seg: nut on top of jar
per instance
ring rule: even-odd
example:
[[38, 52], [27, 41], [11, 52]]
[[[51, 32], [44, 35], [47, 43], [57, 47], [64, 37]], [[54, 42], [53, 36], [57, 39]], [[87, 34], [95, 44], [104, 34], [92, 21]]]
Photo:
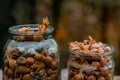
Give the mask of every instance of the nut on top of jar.
[[49, 26], [49, 22], [48, 17], [44, 17], [46, 18], [43, 18], [43, 23], [38, 25], [37, 28], [38, 26], [38, 30], [36, 31], [32, 30], [29, 26], [21, 27], [23, 28], [18, 29], [18, 33], [23, 34], [33, 34], [38, 33], [36, 34], [40, 33], [41, 34], [47, 31], [48, 31]]
[[90, 54], [94, 53], [98, 53], [103, 54], [108, 52], [112, 50], [113, 49], [109, 46], [101, 42], [96, 42], [95, 38], [94, 40], [90, 35], [88, 38], [88, 40], [83, 40], [83, 42], [80, 42], [76, 41], [72, 42], [69, 43], [69, 47], [72, 51], [77, 52], [79, 52], [92, 53]]

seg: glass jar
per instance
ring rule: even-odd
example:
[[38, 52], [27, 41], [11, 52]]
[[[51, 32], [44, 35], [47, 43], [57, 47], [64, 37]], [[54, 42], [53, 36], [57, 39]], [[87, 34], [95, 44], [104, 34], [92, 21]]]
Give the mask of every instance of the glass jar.
[[55, 41], [52, 36], [52, 32], [54, 31], [54, 28], [50, 26], [49, 25], [48, 31], [40, 35], [34, 34], [20, 34], [18, 33], [18, 29], [29, 26], [32, 30], [37, 31], [38, 31], [38, 27], [37, 29], [38, 24], [26, 24], [24, 25], [20, 25], [14, 26], [9, 28], [10, 38], [6, 44], [4, 51], [4, 80], [60, 80], [61, 72], [60, 72], [61, 70], [59, 49]]
[[115, 67], [113, 56], [114, 48], [111, 46], [107, 45], [112, 48], [111, 49], [111, 50], [107, 52], [102, 54], [98, 53], [89, 53], [76, 51], [76, 52], [70, 49], [70, 56], [68, 64], [68, 70], [69, 68], [68, 73], [69, 75], [68, 80], [114, 80], [113, 76], [114, 74], [114, 65]]

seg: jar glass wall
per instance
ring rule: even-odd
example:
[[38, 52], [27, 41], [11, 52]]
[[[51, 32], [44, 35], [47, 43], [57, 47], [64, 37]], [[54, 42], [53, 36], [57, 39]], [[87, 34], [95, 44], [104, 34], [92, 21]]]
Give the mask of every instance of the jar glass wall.
[[89, 53], [76, 51], [76, 52], [70, 49], [70, 56], [68, 64], [68, 68], [69, 70], [68, 72], [69, 76], [68, 80], [114, 80], [113, 76], [114, 74], [114, 65], [115, 67], [113, 56], [114, 48], [112, 46], [106, 45], [108, 46], [112, 49], [110, 51], [103, 54], [97, 53]]
[[[54, 27], [49, 26], [48, 31], [42, 34], [37, 34], [38, 28], [37, 29], [38, 24], [27, 24], [25, 25], [20, 25], [14, 26], [9, 28], [10, 38], [8, 42], [5, 47], [4, 52], [4, 80], [39, 80], [60, 80], [61, 68], [60, 61], [60, 56], [57, 43], [55, 41], [52, 36], [53, 28]], [[22, 34], [18, 33], [18, 30], [24, 27], [28, 27], [36, 33], [30, 34]]]

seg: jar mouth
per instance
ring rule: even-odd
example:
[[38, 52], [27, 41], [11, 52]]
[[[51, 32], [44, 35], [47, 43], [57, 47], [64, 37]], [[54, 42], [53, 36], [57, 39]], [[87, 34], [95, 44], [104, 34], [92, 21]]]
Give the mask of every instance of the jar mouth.
[[[106, 52], [105, 52], [102, 54], [100, 55], [104, 55], [108, 56], [113, 54], [114, 52], [114, 47], [108, 44], [103, 44], [106, 46], [108, 46], [112, 49], [110, 51]], [[76, 53], [76, 54], [79, 53], [79, 52], [76, 52], [71, 49], [69, 47], [69, 52], [73, 55]], [[101, 54], [99, 53], [93, 53], [94, 54]], [[81, 52], [82, 52], [81, 50], [80, 53]], [[87, 53], [86, 51], [85, 53]], [[83, 53], [84, 53], [85, 52], [83, 52]], [[91, 53], [91, 54], [92, 54], [92, 53]]]
[[[38, 31], [38, 26], [41, 24], [25, 24], [21, 25], [16, 25], [9, 28], [8, 31], [10, 34], [15, 35], [21, 36], [24, 35], [24, 36], [27, 35], [32, 35], [28, 33], [29, 34], [25, 33], [19, 33], [18, 31], [19, 29], [25, 27], [29, 27], [32, 31], [33, 29], [34, 33], [37, 33]], [[51, 25], [50, 27], [49, 25], [48, 30], [43, 33], [40, 34], [53, 34], [51, 33], [55, 30], [54, 29]]]

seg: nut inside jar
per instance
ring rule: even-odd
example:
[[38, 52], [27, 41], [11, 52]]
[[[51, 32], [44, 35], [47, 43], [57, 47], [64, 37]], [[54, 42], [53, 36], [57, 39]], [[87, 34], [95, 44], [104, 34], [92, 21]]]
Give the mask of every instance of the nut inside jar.
[[60, 78], [60, 61], [58, 47], [55, 41], [52, 37], [53, 27], [51, 27], [50, 28], [48, 19], [47, 17], [43, 19], [43, 24], [30, 24], [26, 27], [25, 25], [20, 25], [11, 27], [10, 29], [10, 33], [12, 37], [11, 39], [10, 37], [10, 41], [6, 47], [4, 58], [4, 80], [59, 80]]
[[96, 42], [90, 35], [88, 40], [84, 40], [83, 42], [74, 41], [74, 42], [69, 43], [70, 53], [70, 59], [68, 64], [69, 70], [69, 80], [113, 80], [114, 64], [113, 55], [112, 55], [114, 50], [112, 46], [105, 44], [101, 42]]
[[[16, 58], [12, 57], [13, 56], [19, 52], [12, 54], [13, 53], [15, 49], [11, 49], [13, 50], [7, 54], [5, 58], [6, 58], [5, 62], [5, 66], [6, 64], [4, 71], [5, 69], [4, 73], [5, 71], [5, 76], [9, 77], [8, 78], [7, 80], [11, 79], [14, 80], [18, 79], [21, 80], [34, 80], [32, 79], [41, 80], [57, 80], [58, 78], [58, 60], [55, 54], [51, 53], [53, 54], [48, 55], [48, 53], [46, 53], [47, 55], [42, 54], [43, 52], [44, 51], [48, 52], [46, 51], [48, 50], [41, 50], [40, 52], [36, 52], [36, 53], [32, 55], [30, 54], [24, 55], [24, 54], [23, 52], [20, 56], [16, 56]], [[21, 53], [20, 51], [19, 53]]]

